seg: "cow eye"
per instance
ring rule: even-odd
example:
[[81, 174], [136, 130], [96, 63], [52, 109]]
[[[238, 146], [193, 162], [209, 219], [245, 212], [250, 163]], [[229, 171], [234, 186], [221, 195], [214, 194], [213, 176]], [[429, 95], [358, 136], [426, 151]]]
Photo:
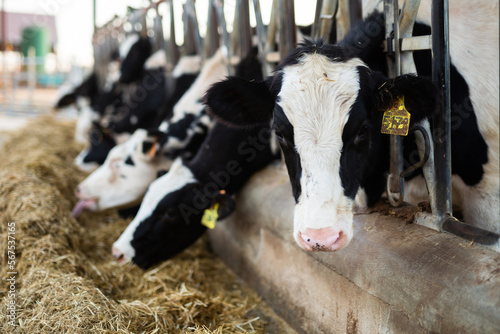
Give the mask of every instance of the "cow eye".
[[275, 133], [277, 137], [280, 141], [284, 141], [285, 139], [283, 135], [279, 129], [275, 128], [274, 129]]
[[178, 211], [174, 208], [168, 208], [165, 213], [165, 217], [168, 218], [173, 219], [171, 218], [176, 218], [178, 215]]
[[355, 139], [354, 140], [354, 144], [357, 145], [365, 141], [368, 136], [368, 132], [369, 128], [367, 124], [364, 124], [360, 129]]

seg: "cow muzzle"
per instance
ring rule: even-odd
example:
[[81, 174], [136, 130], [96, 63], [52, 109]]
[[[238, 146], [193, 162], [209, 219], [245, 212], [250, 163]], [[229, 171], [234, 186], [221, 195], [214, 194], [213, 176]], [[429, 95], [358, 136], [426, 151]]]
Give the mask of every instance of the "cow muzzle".
[[326, 227], [318, 229], [307, 228], [302, 231], [300, 231], [296, 237], [297, 242], [304, 250], [311, 251], [323, 251], [330, 252], [339, 250], [346, 246], [349, 240], [348, 235], [340, 229], [336, 227]]

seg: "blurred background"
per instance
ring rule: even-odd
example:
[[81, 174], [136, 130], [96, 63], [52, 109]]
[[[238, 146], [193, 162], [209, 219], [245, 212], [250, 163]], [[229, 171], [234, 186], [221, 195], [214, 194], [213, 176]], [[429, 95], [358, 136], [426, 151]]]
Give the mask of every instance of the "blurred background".
[[[78, 84], [94, 67], [94, 54], [92, 40], [95, 29], [110, 24], [121, 24], [120, 19], [128, 15], [136, 9], [148, 7], [151, 2], [146, 0], [0, 0], [0, 112], [18, 115], [36, 113], [50, 108], [64, 83], [71, 85]], [[309, 0], [295, 0], [296, 23], [300, 25], [312, 24], [314, 18], [315, 4]], [[174, 18], [177, 44], [183, 45], [183, 29], [182, 10], [185, 0], [173, 0], [175, 14]], [[205, 36], [209, 0], [196, 0], [195, 5], [201, 38]], [[228, 27], [228, 32], [231, 32], [234, 15], [235, 0], [225, 0], [224, 5], [224, 14]], [[264, 24], [269, 23], [272, 1], [260, 1]], [[169, 32], [170, 19], [169, 15], [163, 15], [164, 32]], [[168, 10], [161, 4], [157, 7], [160, 15]], [[122, 27], [125, 31], [138, 28], [126, 24]], [[251, 24], [255, 27], [255, 20], [251, 12]], [[152, 12], [151, 21], [156, 16]]]

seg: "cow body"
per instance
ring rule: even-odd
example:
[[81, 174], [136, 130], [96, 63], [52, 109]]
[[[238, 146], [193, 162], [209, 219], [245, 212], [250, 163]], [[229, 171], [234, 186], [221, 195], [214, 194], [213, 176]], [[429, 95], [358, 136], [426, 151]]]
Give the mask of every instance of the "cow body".
[[202, 235], [207, 228], [200, 223], [205, 210], [217, 205], [219, 220], [233, 212], [234, 204], [230, 196], [238, 191], [254, 172], [269, 164], [275, 157], [270, 148], [270, 130], [269, 125], [254, 126], [246, 131], [241, 131], [216, 122], [194, 158], [188, 162], [177, 159], [167, 173], [153, 182], [147, 192], [137, 215], [113, 246], [113, 255], [120, 263], [132, 260], [139, 266], [146, 268], [157, 262], [167, 259], [185, 249]]
[[[206, 101], [215, 115], [227, 122], [242, 126], [271, 119], [285, 157], [295, 199], [294, 236], [299, 246], [310, 251], [333, 251], [343, 248], [352, 237], [353, 208], [355, 203], [371, 205], [383, 194], [389, 158], [388, 136], [380, 133], [383, 112], [399, 97], [403, 97], [406, 108], [411, 113], [411, 124], [417, 124], [424, 119], [433, 120], [438, 102], [437, 91], [429, 81], [421, 77], [406, 75], [390, 80], [376, 70], [383, 70], [385, 66], [381, 46], [385, 34], [382, 14], [373, 14], [337, 45], [308, 41], [292, 52], [277, 68], [274, 77], [260, 83], [248, 83], [231, 78], [214, 86]], [[451, 73], [453, 182], [464, 201], [463, 209], [465, 222], [499, 232], [498, 105], [498, 49], [482, 49], [483, 43], [498, 43], [498, 17], [495, 21], [491, 16], [498, 13], [498, 3], [482, 2], [475, 6], [450, 2]], [[478, 30], [463, 31], [468, 24], [467, 11], [460, 12], [460, 5], [470, 8], [474, 15], [481, 13], [490, 26], [496, 25], [497, 29]], [[474, 71], [478, 63], [462, 56], [469, 51], [466, 42], [472, 45], [480, 44], [479, 50], [487, 55], [488, 65], [481, 62], [482, 70], [479, 76]], [[418, 74], [430, 76], [431, 62], [429, 52], [414, 52]], [[404, 138], [404, 156], [406, 161], [411, 161], [416, 152], [412, 138]], [[239, 114], [231, 115], [226, 107], [235, 103], [247, 106]], [[421, 24], [414, 28], [423, 32], [429, 28]], [[485, 88], [485, 82], [492, 82], [491, 87]], [[423, 12], [427, 6], [423, 0]]]
[[[90, 204], [82, 208], [88, 208], [100, 210], [133, 204], [141, 199], [149, 186], [160, 170], [168, 170], [173, 161], [179, 156], [185, 159], [190, 159], [197, 153], [213, 120], [205, 113], [201, 101], [206, 89], [212, 84], [223, 77], [226, 65], [222, 61], [221, 54], [217, 54], [214, 58], [207, 62], [202, 69], [198, 83], [193, 85], [186, 94], [182, 94], [182, 90], [187, 90], [189, 82], [195, 76], [190, 72], [200, 66], [199, 57], [195, 56], [183, 57], [173, 72], [175, 79], [175, 90], [168, 102], [176, 105], [169, 118], [162, 123], [159, 129], [151, 129], [146, 133], [139, 129], [140, 134], [135, 134], [125, 143], [119, 145], [110, 152], [107, 161], [78, 186], [77, 195], [81, 201]], [[256, 53], [254, 49], [237, 67], [236, 74], [245, 78], [261, 80], [262, 78]], [[123, 176], [119, 178], [111, 178], [112, 173], [118, 173]], [[188, 96], [183, 98], [183, 103], [175, 104], [184, 95]]]
[[[115, 82], [111, 84], [111, 88], [100, 96], [95, 107], [100, 116], [91, 129], [90, 141], [89, 146], [76, 157], [75, 162], [81, 170], [90, 171], [103, 164], [111, 148], [126, 141], [136, 129], [153, 127], [156, 123], [159, 111], [165, 102], [166, 96], [165, 56], [163, 49], [154, 54], [147, 60], [137, 59], [133, 66], [140, 66], [138, 81], [127, 83]], [[131, 47], [130, 52], [136, 51], [142, 44], [138, 42]]]

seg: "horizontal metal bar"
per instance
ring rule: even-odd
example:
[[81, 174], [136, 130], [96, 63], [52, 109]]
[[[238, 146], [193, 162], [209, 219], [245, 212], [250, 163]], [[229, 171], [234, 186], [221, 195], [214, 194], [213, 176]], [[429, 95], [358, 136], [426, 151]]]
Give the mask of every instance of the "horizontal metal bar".
[[[432, 35], [426, 35], [424, 36], [417, 36], [404, 38], [400, 39], [400, 52], [406, 51], [410, 51], [423, 50], [431, 49], [432, 43]], [[385, 40], [383, 43], [383, 48], [384, 52], [387, 52], [387, 43]], [[394, 49], [394, 41], [392, 41], [393, 45], [393, 51]]]
[[432, 44], [432, 40], [431, 35], [427, 35], [425, 36], [418, 36], [405, 38], [401, 39], [401, 51], [409, 51], [422, 50], [431, 49]]
[[266, 61], [269, 62], [273, 63], [277, 63], [279, 62], [281, 58], [280, 57], [280, 53], [276, 51], [274, 52], [268, 52], [266, 56]]
[[499, 234], [488, 231], [482, 229], [462, 222], [452, 217], [447, 217], [442, 220], [442, 229], [447, 232], [454, 234], [464, 239], [478, 243], [484, 245], [494, 245], [499, 242], [500, 238]]

